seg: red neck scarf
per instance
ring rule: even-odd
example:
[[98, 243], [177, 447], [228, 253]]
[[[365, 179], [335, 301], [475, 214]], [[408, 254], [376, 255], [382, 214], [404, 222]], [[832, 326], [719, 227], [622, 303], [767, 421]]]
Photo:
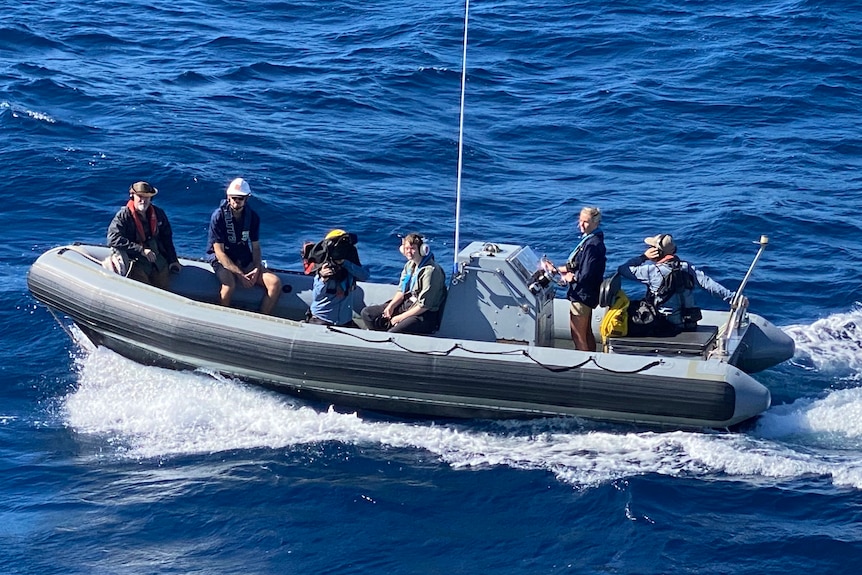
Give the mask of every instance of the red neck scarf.
[[[141, 219], [138, 211], [135, 206], [134, 199], [129, 199], [127, 206], [130, 210], [132, 214], [136, 228], [138, 243], [143, 244], [147, 239]], [[155, 237], [157, 226], [157, 220], [154, 208], [151, 203], [146, 212], [149, 223], [150, 232], [149, 237]]]

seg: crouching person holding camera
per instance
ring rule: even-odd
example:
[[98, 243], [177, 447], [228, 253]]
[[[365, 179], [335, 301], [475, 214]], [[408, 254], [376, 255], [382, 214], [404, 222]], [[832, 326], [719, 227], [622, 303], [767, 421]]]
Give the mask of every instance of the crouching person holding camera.
[[314, 268], [312, 301], [307, 322], [312, 324], [348, 327], [358, 327], [353, 320], [353, 305], [356, 282], [367, 280], [370, 276], [369, 270], [361, 264], [355, 244], [356, 236], [338, 228], [328, 233], [322, 242], [310, 249], [317, 254], [310, 257], [320, 261]]
[[435, 259], [423, 237], [417, 233], [410, 233], [404, 239], [399, 249], [408, 260], [402, 272], [398, 290], [390, 300], [384, 304], [368, 306], [362, 310], [361, 315], [367, 327], [375, 330], [399, 333], [428, 334], [435, 332], [439, 326], [442, 307], [446, 297], [445, 273]]

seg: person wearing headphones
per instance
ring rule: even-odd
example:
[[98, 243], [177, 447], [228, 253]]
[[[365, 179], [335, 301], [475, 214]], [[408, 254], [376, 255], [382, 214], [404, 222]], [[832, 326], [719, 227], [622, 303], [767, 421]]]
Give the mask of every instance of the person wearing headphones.
[[410, 233], [405, 237], [399, 249], [407, 259], [400, 278], [398, 291], [384, 304], [368, 306], [361, 311], [361, 317], [369, 329], [399, 333], [430, 334], [437, 330], [446, 294], [445, 273], [435, 259], [423, 237], [417, 233]]
[[178, 260], [172, 237], [172, 230], [165, 212], [151, 202], [159, 190], [143, 180], [130, 185], [128, 202], [116, 213], [110, 224], [107, 233], [107, 242], [110, 247], [122, 252], [128, 257], [129, 265], [126, 277], [164, 289], [168, 289], [170, 272], [179, 273], [182, 267]]
[[[658, 324], [644, 335], [673, 335], [682, 331], [691, 331], [696, 329], [697, 321], [701, 319], [701, 310], [695, 306], [693, 291], [696, 284], [714, 296], [730, 302], [736, 294], [711, 278], [688, 262], [682, 260], [676, 255], [677, 247], [671, 234], [658, 234], [644, 239], [648, 247], [643, 254], [632, 258], [619, 267], [618, 271], [622, 277], [635, 280], [645, 285], [647, 289], [644, 301], [652, 305]], [[740, 303], [746, 308], [749, 301], [743, 296]]]

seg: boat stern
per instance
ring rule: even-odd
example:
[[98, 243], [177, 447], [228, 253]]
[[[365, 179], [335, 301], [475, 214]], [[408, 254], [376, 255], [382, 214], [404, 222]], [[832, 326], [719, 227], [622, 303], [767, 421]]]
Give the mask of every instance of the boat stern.
[[729, 363], [747, 373], [755, 373], [767, 369], [792, 358], [795, 352], [795, 342], [788, 334], [767, 320], [755, 314], [749, 314], [750, 321], [745, 333], [733, 353]]
[[735, 396], [735, 407], [733, 421], [728, 423], [728, 427], [742, 423], [758, 416], [770, 408], [771, 404], [771, 394], [768, 388], [743, 371], [732, 366], [728, 366], [726, 382], [734, 388]]

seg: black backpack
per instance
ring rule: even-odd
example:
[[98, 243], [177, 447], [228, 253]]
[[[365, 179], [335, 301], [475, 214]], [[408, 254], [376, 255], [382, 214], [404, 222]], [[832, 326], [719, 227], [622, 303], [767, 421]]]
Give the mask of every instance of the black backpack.
[[688, 267], [682, 268], [682, 262], [675, 257], [666, 264], [672, 269], [668, 274], [663, 276], [663, 280], [657, 291], [653, 295], [653, 303], [656, 307], [660, 307], [674, 296], [694, 288], [695, 282], [693, 275]]

